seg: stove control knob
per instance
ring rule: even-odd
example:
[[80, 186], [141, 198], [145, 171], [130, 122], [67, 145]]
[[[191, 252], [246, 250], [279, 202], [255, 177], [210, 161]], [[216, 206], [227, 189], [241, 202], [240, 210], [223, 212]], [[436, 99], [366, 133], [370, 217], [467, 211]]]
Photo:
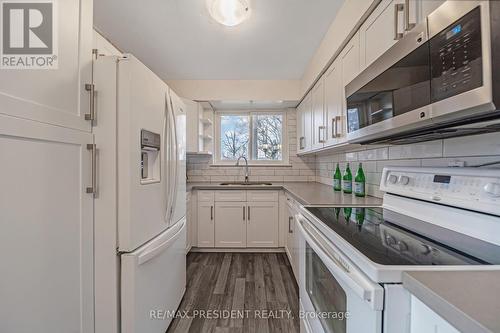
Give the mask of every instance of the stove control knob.
[[489, 196], [494, 197], [500, 197], [500, 183], [489, 183], [484, 186], [484, 190]]
[[407, 244], [403, 241], [398, 241], [397, 243], [399, 250], [399, 251], [403, 252], [408, 251], [408, 247], [409, 248]]
[[410, 178], [407, 176], [400, 176], [399, 181], [400, 184], [404, 185], [408, 185], [410, 181]]
[[388, 178], [389, 183], [392, 184], [396, 184], [398, 180], [398, 177], [395, 175], [390, 175]]

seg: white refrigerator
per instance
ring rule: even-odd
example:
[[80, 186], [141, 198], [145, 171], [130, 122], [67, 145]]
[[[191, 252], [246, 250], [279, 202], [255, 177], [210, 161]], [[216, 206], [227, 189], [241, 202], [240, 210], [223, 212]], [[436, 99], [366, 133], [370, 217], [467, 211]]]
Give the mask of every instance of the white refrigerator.
[[156, 75], [131, 54], [123, 57], [99, 57], [94, 64], [94, 71], [101, 72], [95, 78], [104, 82], [95, 82], [99, 87], [96, 97], [99, 101], [98, 105], [107, 106], [96, 112], [115, 112], [116, 160], [117, 253], [119, 257], [119, 294], [121, 332], [126, 333], [164, 333], [171, 321], [169, 318], [156, 318], [155, 313], [176, 310], [184, 294], [186, 282], [186, 122], [185, 108], [180, 98]]

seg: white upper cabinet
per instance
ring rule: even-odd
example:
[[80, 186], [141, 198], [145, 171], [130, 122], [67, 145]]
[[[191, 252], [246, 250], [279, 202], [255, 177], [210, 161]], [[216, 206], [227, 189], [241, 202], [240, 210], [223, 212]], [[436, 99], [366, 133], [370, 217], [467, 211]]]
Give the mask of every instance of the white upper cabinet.
[[297, 109], [297, 129], [298, 149], [298, 153], [303, 153], [311, 150], [312, 138], [312, 112], [311, 93], [309, 93], [304, 99]]
[[90, 103], [89, 93], [85, 88], [85, 84], [90, 84], [92, 80], [92, 43], [93, 39], [92, 18], [92, 0], [66, 0], [62, 1], [55, 1], [53, 27], [52, 54], [57, 57], [58, 69], [1, 69], [0, 96], [1, 113], [13, 116], [85, 131], [90, 131], [91, 127], [90, 121], [85, 120], [85, 114], [89, 113]]
[[415, 25], [424, 21], [425, 17], [446, 1], [443, 0], [382, 0], [381, 2], [361, 26], [359, 30], [361, 41], [361, 69], [365, 68], [378, 58], [408, 32], [412, 30]]
[[316, 84], [313, 88], [311, 93], [312, 99], [312, 145], [311, 149], [315, 150], [323, 148], [325, 141], [325, 133], [324, 104], [324, 82], [322, 77]]
[[379, 57], [393, 45], [402, 37], [404, 30], [404, 13], [401, 9], [403, 5], [404, 1], [400, 0], [383, 0], [365, 21], [359, 30], [361, 43], [361, 66], [363, 69], [370, 65], [375, 60]]
[[344, 48], [340, 54], [338, 58], [340, 62], [342, 70], [342, 80], [343, 88], [351, 81], [360, 73], [360, 35], [358, 31], [351, 39]]
[[343, 105], [342, 100], [342, 74], [341, 63], [338, 59], [330, 67], [324, 76], [325, 96], [324, 100], [325, 112], [326, 139], [325, 146], [331, 146], [338, 143], [342, 132], [342, 109]]

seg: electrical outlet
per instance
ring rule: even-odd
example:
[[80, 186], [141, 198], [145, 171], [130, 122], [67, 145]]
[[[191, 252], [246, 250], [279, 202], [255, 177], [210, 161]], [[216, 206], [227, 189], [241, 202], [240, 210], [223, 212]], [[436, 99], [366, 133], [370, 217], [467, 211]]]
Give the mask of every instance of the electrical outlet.
[[452, 161], [448, 162], [448, 167], [465, 167], [465, 161], [461, 161], [457, 160], [456, 161]]

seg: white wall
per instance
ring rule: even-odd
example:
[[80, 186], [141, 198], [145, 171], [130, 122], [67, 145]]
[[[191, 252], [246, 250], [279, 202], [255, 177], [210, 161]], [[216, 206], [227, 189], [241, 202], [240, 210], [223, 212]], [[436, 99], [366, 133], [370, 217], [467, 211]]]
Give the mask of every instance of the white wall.
[[297, 101], [302, 97], [300, 91], [300, 80], [170, 80], [166, 83], [180, 95], [188, 99], [204, 101], [217, 100], [244, 101], [250, 100], [261, 101], [274, 101], [278, 100], [291, 101]]
[[[351, 169], [355, 174], [359, 161], [363, 163], [367, 184], [367, 193], [374, 196], [381, 197], [382, 193], [378, 190], [383, 168], [387, 166], [411, 166], [434, 167], [447, 167], [449, 162], [458, 161], [464, 161], [466, 167], [493, 161], [500, 161], [500, 133], [493, 133], [484, 135], [464, 137], [407, 145], [402, 145], [379, 148], [362, 148], [362, 150], [331, 154], [317, 155], [316, 160], [316, 181], [332, 186], [332, 175], [338, 161], [343, 172], [348, 161], [351, 165]], [[500, 164], [488, 167], [490, 168], [500, 168]]]
[[[296, 109], [290, 109], [286, 112], [287, 116], [288, 137], [290, 161], [290, 166], [249, 166], [249, 175], [250, 181], [291, 182], [289, 181], [314, 182], [316, 178], [316, 171], [315, 156], [301, 157], [296, 156], [297, 149], [296, 126]], [[187, 168], [188, 182], [207, 182], [240, 181], [244, 180], [244, 167], [229, 167], [211, 166], [211, 157], [193, 155], [188, 157], [187, 162]]]
[[368, 16], [374, 6], [380, 2], [380, 0], [346, 0], [340, 9], [318, 48], [315, 52], [304, 73], [301, 82], [300, 92], [302, 96], [311, 88], [313, 84], [320, 75], [342, 50], [344, 45], [361, 24], [364, 19]]

